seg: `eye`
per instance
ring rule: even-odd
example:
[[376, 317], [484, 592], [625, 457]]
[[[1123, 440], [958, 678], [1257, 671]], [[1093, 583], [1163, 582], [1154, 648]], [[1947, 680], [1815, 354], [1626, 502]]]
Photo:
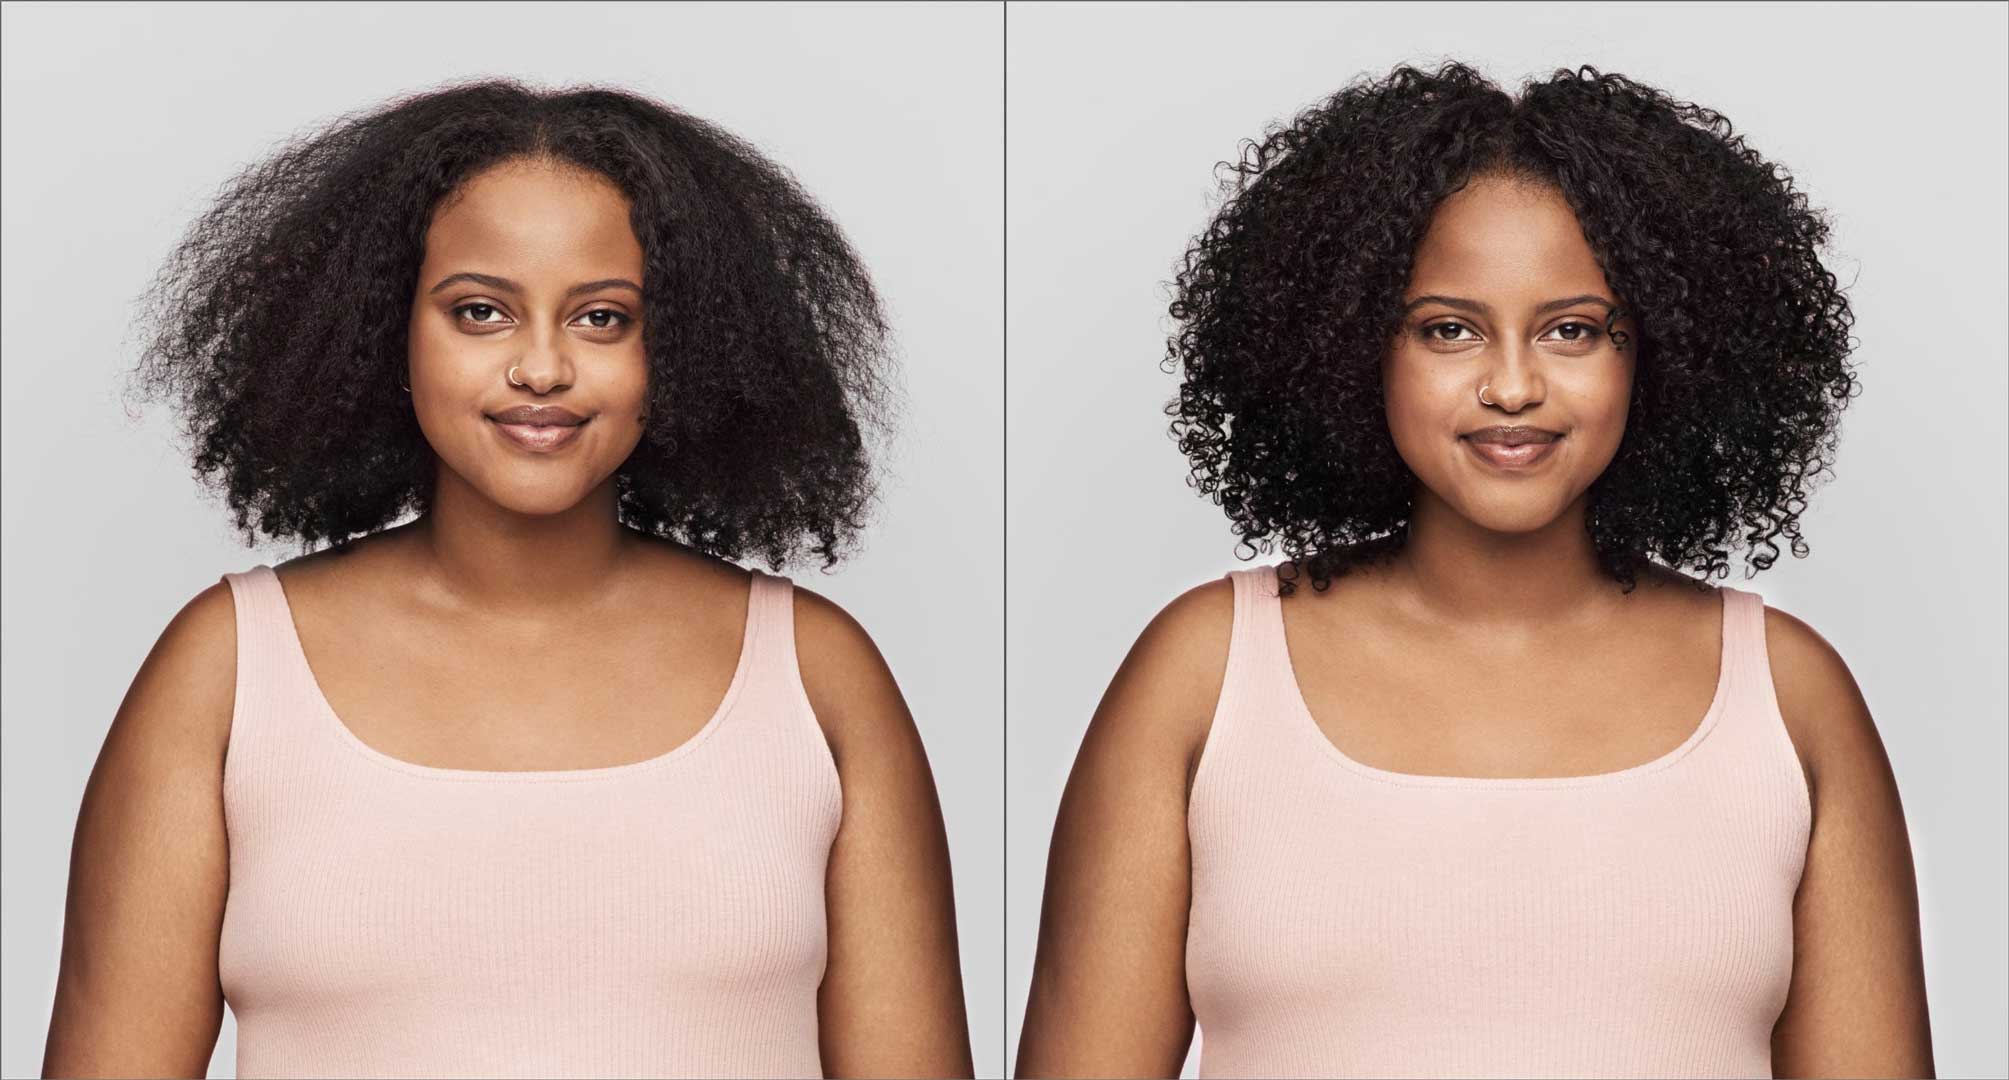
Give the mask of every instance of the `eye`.
[[1593, 324], [1579, 321], [1565, 322], [1551, 329], [1551, 333], [1560, 333], [1564, 331], [1574, 331], [1574, 334], [1561, 336], [1560, 340], [1570, 343], [1585, 343], [1593, 341], [1602, 336], [1605, 331]]
[[459, 320], [478, 325], [499, 325], [498, 323], [485, 318], [470, 318], [471, 314], [477, 312], [499, 314], [499, 310], [492, 305], [482, 303], [470, 303], [457, 306], [451, 311]]
[[[488, 317], [492, 315], [500, 316], [499, 309], [487, 303], [475, 302], [459, 305], [451, 310], [458, 320], [473, 325], [503, 325], [506, 319]], [[594, 309], [583, 314], [578, 318], [590, 320], [605, 320], [589, 322], [588, 329], [605, 330], [622, 328], [633, 322], [632, 317], [612, 309]]]
[[1450, 336], [1443, 332], [1448, 331], [1470, 335], [1471, 331], [1461, 324], [1454, 322], [1441, 322], [1423, 326], [1419, 332], [1426, 341], [1448, 343], [1462, 343], [1473, 339], [1469, 336]]

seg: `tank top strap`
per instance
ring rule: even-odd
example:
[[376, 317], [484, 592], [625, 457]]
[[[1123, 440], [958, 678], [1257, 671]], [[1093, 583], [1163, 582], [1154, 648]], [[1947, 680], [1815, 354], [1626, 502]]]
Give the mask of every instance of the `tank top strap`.
[[1223, 697], [1235, 715], [1280, 716], [1296, 685], [1284, 627], [1280, 584], [1276, 565], [1241, 568], [1228, 574], [1234, 587], [1235, 611]]
[[759, 653], [761, 667], [794, 667], [796, 663], [793, 620], [793, 585], [789, 578], [749, 567], [750, 578], [747, 616], [750, 643]]
[[1782, 714], [1771, 669], [1765, 627], [1765, 601], [1760, 593], [1722, 586], [1725, 608], [1723, 663], [1728, 666], [1728, 698], [1720, 720], [1740, 729], [1740, 736], [1760, 759], [1778, 767], [1775, 775], [1783, 785], [1791, 811], [1804, 827], [1811, 827], [1811, 793], [1799, 754]]
[[[1276, 670], [1268, 665], [1271, 660], [1287, 659], [1287, 648], [1284, 637], [1278, 572], [1276, 566], [1259, 566], [1230, 571], [1227, 575], [1233, 583], [1235, 620], [1231, 641], [1230, 665], [1246, 667], [1250, 673], [1274, 674]], [[1240, 646], [1241, 656], [1233, 656], [1236, 646]]]
[[285, 639], [278, 633], [286, 628], [279, 620], [288, 618], [276, 576], [268, 565], [260, 564], [245, 570], [223, 574], [221, 578], [231, 589], [236, 619], [236, 635], [240, 682], [244, 674], [246, 660], [268, 665], [278, 654], [276, 646]]
[[[1263, 745], [1280, 734], [1294, 688], [1283, 624], [1276, 570], [1271, 565], [1236, 569], [1225, 574], [1233, 589], [1233, 613], [1224, 674], [1217, 704], [1205, 735], [1189, 798], [1196, 813], [1212, 803], [1207, 776], [1225, 769], [1236, 775], [1247, 773], [1251, 754], [1259, 761], [1280, 752], [1289, 753], [1289, 747]], [[1222, 764], [1223, 759], [1241, 759], [1242, 768]]]
[[314, 700], [317, 690], [299, 648], [291, 610], [276, 571], [265, 563], [249, 569], [221, 576], [232, 589], [236, 618], [236, 660], [237, 720], [272, 715], [290, 715], [284, 711]]
[[802, 676], [796, 641], [795, 588], [791, 578], [749, 567], [750, 576], [746, 648], [753, 650], [745, 662], [742, 715], [733, 721], [745, 732], [754, 733], [785, 761], [802, 763], [816, 776], [815, 785], [834, 807], [841, 808], [839, 776], [828, 740], [815, 713]]
[[300, 649], [291, 611], [277, 573], [266, 563], [248, 569], [220, 576], [231, 588], [235, 615], [236, 659], [234, 699], [223, 772], [226, 816], [236, 830], [253, 829], [270, 817], [265, 811], [289, 798], [302, 768], [312, 771], [320, 744], [317, 740], [320, 694]]
[[1731, 665], [1747, 687], [1755, 689], [1753, 676], [1759, 676], [1769, 692], [1769, 666], [1765, 643], [1763, 613], [1765, 606], [1761, 596], [1756, 593], [1727, 586], [1719, 586], [1723, 594], [1724, 612], [1723, 637], [1723, 662]]
[[1723, 604], [1722, 645], [1721, 660], [1727, 699], [1725, 711], [1731, 722], [1750, 727], [1781, 723], [1771, 678], [1764, 631], [1764, 601], [1757, 593], [1728, 586], [1719, 586]]

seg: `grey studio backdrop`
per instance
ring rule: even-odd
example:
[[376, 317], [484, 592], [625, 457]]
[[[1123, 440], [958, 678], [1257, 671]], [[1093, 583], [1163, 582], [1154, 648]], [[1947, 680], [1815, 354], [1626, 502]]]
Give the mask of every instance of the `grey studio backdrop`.
[[[453, 78], [504, 73], [555, 86], [596, 80], [634, 88], [726, 126], [790, 169], [847, 232], [884, 291], [900, 352], [907, 412], [876, 523], [857, 558], [827, 576], [811, 565], [786, 571], [846, 607], [873, 635], [899, 681], [925, 740], [951, 841], [964, 984], [978, 1075], [1001, 1075], [1002, 555], [1002, 10], [995, 5], [930, 6], [426, 5], [177, 5], [7, 6], [4, 16], [4, 568], [4, 1030], [0, 1074], [38, 1074], [57, 970], [69, 850], [82, 788], [110, 721], [139, 664], [173, 613], [222, 573], [294, 556], [294, 546], [244, 548], [225, 509], [194, 482], [162, 408], [129, 425], [115, 387], [133, 357], [124, 336], [130, 304], [184, 226], [228, 175], [300, 128]], [[236, 1025], [226, 1016], [209, 1075], [232, 1075]]]
[[1812, 552], [1745, 581], [1740, 558], [1726, 581], [1806, 620], [1838, 648], [1864, 690], [1895, 768], [1917, 863], [1938, 1075], [2009, 1076], [2005, 1042], [2005, 452], [2005, 19], [2003, 6], [1520, 5], [1009, 5], [1007, 16], [1007, 418], [1008, 1042], [1014, 1058], [1031, 970], [1050, 830], [1073, 754], [1100, 695], [1138, 631], [1176, 593], [1240, 565], [1224, 517], [1184, 485], [1185, 467], [1158, 412], [1177, 382], [1158, 368], [1169, 326], [1163, 288], [1185, 243], [1214, 208], [1212, 168], [1271, 120], [1284, 119], [1361, 74], [1460, 57], [1512, 90], [1522, 78], [1584, 63], [1631, 75], [1721, 111], [1836, 219], [1834, 272], [1852, 291], [1864, 392], [1847, 410], [1834, 475], [1803, 520]]

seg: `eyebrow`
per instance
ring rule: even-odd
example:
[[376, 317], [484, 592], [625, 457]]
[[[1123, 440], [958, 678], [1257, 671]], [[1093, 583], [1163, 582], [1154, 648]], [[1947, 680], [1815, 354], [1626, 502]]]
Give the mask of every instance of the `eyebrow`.
[[[1425, 303], [1436, 303], [1456, 309], [1484, 315], [1493, 315], [1492, 307], [1480, 301], [1434, 294], [1426, 294], [1409, 301], [1403, 308], [1405, 313]], [[1551, 300], [1538, 305], [1534, 311], [1538, 315], [1582, 304], [1598, 304], [1610, 309], [1616, 309], [1617, 305], [1609, 299], [1593, 294], [1583, 294], [1575, 296]]]
[[[518, 284], [506, 278], [474, 272], [461, 272], [447, 276], [429, 290], [429, 295], [438, 293], [452, 284], [465, 281], [479, 284], [502, 291], [521, 294], [522, 290]], [[642, 296], [643, 292], [640, 286], [624, 278], [609, 278], [575, 285], [566, 291], [565, 298], [609, 288], [627, 288]]]

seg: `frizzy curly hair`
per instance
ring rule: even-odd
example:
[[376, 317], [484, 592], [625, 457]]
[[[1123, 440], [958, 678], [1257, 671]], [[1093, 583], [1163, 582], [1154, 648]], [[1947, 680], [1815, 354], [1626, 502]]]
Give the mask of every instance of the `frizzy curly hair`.
[[1319, 591], [1354, 565], [1400, 548], [1418, 480], [1399, 456], [1386, 423], [1380, 365], [1399, 329], [1414, 254], [1440, 201], [1481, 174], [1534, 180], [1558, 188], [1573, 209], [1602, 270], [1640, 329], [1628, 424], [1615, 458], [1588, 491], [1586, 523], [1603, 569], [1629, 592], [1644, 558], [1725, 577], [1732, 545], [1749, 545], [1751, 575], [1776, 561], [1782, 535], [1798, 558], [1808, 553], [1797, 522], [1815, 479], [1831, 468], [1840, 411], [1860, 388], [1849, 366], [1851, 313], [1842, 291], [1818, 258], [1830, 228], [1782, 167], [1764, 161], [1720, 114], [1588, 65], [1525, 84], [1517, 101], [1459, 62], [1429, 74], [1404, 64], [1382, 79], [1362, 78], [1243, 147], [1238, 161], [1221, 163], [1223, 204], [1180, 261], [1169, 312], [1177, 323], [1161, 366], [1185, 374], [1167, 410], [1171, 433], [1191, 464], [1187, 483], [1223, 507], [1238, 538], [1238, 558], [1280, 547], [1289, 560], [1284, 591], [1302, 568]]
[[893, 405], [887, 323], [875, 288], [843, 235], [787, 173], [739, 138], [674, 108], [623, 90], [589, 85], [550, 91], [510, 79], [482, 79], [404, 96], [298, 136], [236, 175], [181, 240], [140, 302], [146, 343], [131, 385], [178, 404], [198, 477], [222, 488], [241, 531], [338, 545], [430, 505], [438, 465], [401, 386], [408, 355], [408, 321], [432, 213], [468, 179], [506, 160], [535, 159], [584, 168], [610, 179], [631, 202], [631, 223], [644, 255], [643, 341], [648, 363], [648, 422], [641, 442], [615, 476], [622, 523], [723, 558], [761, 557], [773, 568], [813, 551], [827, 569], [853, 544], [876, 493], [872, 450]]

